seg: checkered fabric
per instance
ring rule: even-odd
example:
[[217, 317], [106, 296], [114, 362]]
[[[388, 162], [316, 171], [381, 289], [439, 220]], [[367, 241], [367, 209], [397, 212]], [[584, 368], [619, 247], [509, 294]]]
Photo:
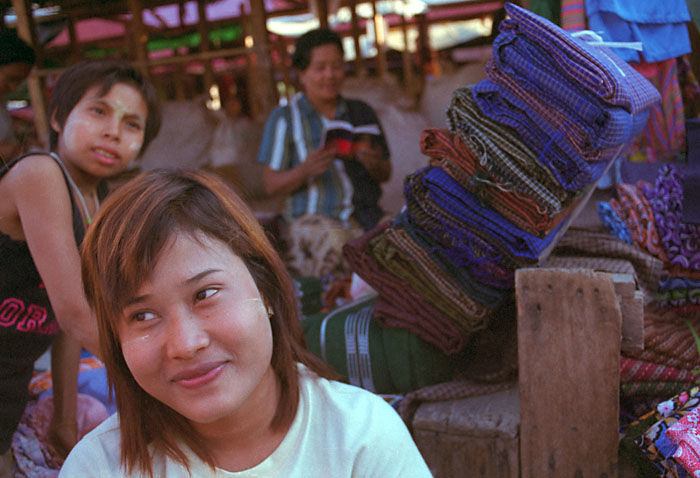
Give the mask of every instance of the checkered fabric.
[[524, 231], [539, 237], [544, 237], [566, 217], [575, 203], [574, 201], [563, 211], [555, 216], [549, 216], [544, 209], [540, 208], [531, 197], [514, 192], [510, 186], [504, 184], [496, 178], [487, 179], [490, 175], [458, 135], [446, 129], [428, 128], [423, 131], [421, 137], [421, 152], [431, 158], [430, 165], [441, 167], [465, 188], [478, 197], [482, 204], [493, 208], [515, 225]]
[[406, 188], [410, 193], [411, 202], [407, 200], [407, 210], [411, 216], [411, 203], [417, 199], [421, 202], [434, 207], [435, 211], [441, 213], [441, 218], [446, 230], [457, 237], [461, 237], [469, 231], [484, 238], [508, 255], [519, 265], [526, 265], [538, 262], [541, 254], [556, 234], [557, 229], [544, 238], [539, 238], [526, 233], [507, 221], [493, 210], [482, 206], [476, 198], [440, 168], [426, 168], [406, 177]]
[[434, 345], [447, 354], [454, 354], [462, 350], [468, 340], [449, 318], [420, 296], [402, 280], [379, 267], [369, 250], [369, 241], [389, 226], [388, 222], [379, 225], [362, 236], [347, 243], [343, 249], [343, 254], [353, 270], [357, 274], [378, 292], [373, 316], [382, 326], [407, 329], [427, 342]]
[[495, 121], [508, 125], [516, 130], [525, 144], [532, 149], [534, 153], [539, 155], [538, 160], [550, 169], [564, 189], [576, 191], [583, 189], [602, 176], [606, 166], [604, 162], [589, 163], [582, 158], [566, 140], [566, 134], [553, 125], [547, 122], [512, 93], [489, 80], [484, 80], [471, 87], [474, 99], [482, 113]]
[[659, 92], [644, 78], [607, 48], [592, 46], [579, 38], [575, 38], [551, 22], [511, 3], [506, 3], [505, 8], [509, 18], [500, 23], [500, 32], [513, 32], [527, 38], [543, 50], [550, 52], [554, 61], [577, 85], [588, 90], [607, 103], [623, 107], [633, 114], [647, 109], [661, 100]]

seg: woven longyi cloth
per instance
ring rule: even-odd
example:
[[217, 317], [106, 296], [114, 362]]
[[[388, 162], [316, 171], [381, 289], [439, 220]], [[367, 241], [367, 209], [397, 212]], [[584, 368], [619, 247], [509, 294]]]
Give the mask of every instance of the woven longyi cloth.
[[627, 260], [633, 265], [639, 280], [645, 290], [656, 291], [662, 272], [663, 264], [659, 259], [652, 256], [634, 245], [626, 243], [606, 233], [588, 231], [580, 229], [570, 228], [562, 237], [553, 251], [553, 255], [578, 255], [607, 257]]
[[620, 382], [686, 382], [691, 383], [696, 381], [699, 378], [693, 374], [692, 370], [681, 369], [660, 364], [626, 357], [620, 357]]
[[538, 155], [538, 160], [550, 169], [564, 189], [576, 191], [583, 189], [601, 177], [607, 165], [605, 162], [598, 162], [590, 163], [583, 159], [566, 140], [566, 135], [558, 129], [558, 125], [551, 125], [512, 93], [489, 80], [484, 80], [471, 87], [474, 99], [482, 112], [491, 119], [507, 125], [515, 129], [519, 134], [524, 143]]
[[501, 181], [505, 188], [507, 184], [515, 192], [529, 196], [550, 215], [556, 215], [564, 209], [571, 197], [561, 186], [551, 171], [538, 162], [537, 157], [522, 141], [516, 131], [506, 125], [493, 121], [483, 114], [472, 97], [471, 88], [465, 86], [454, 91], [447, 110], [448, 126], [452, 132], [458, 134], [475, 155], [480, 163], [485, 166], [490, 176], [484, 179], [496, 179]]
[[654, 213], [654, 220], [660, 239], [661, 244], [671, 265], [675, 265], [693, 271], [700, 271], [700, 225], [682, 222], [683, 189], [682, 174], [671, 163], [660, 168], [653, 188], [649, 188], [642, 185], [641, 189], [648, 201]]
[[[545, 49], [540, 45], [527, 37], [506, 28], [496, 39], [493, 46], [493, 59], [498, 69], [518, 83], [522, 88], [539, 97], [543, 106], [560, 111], [585, 133], [594, 148], [604, 148], [626, 143], [643, 129], [649, 118], [649, 109], [651, 104], [633, 113], [623, 107], [607, 104], [588, 90], [580, 87], [577, 79], [570, 76], [571, 72], [562, 68], [558, 63], [552, 47]], [[649, 82], [627, 65], [629, 73], [637, 76], [640, 82]], [[652, 85], [648, 83], [648, 89], [655, 90]], [[625, 63], [617, 57], [619, 63]]]
[[620, 106], [633, 114], [647, 109], [661, 100], [659, 92], [645, 79], [626, 63], [607, 49], [591, 45], [581, 39], [575, 38], [551, 22], [511, 3], [506, 3], [505, 8], [509, 18], [500, 23], [500, 32], [510, 32], [524, 36], [544, 51], [549, 52], [560, 69], [567, 74], [580, 88], [584, 88], [608, 104]]
[[637, 382], [625, 382], [620, 384], [620, 393], [622, 397], [650, 396], [664, 398], [680, 393], [689, 386], [689, 382], [683, 382], [667, 381], [663, 382], [659, 381], [641, 381]]
[[426, 341], [434, 345], [447, 354], [458, 353], [466, 345], [466, 339], [458, 328], [436, 308], [417, 294], [403, 281], [379, 267], [368, 250], [369, 241], [389, 226], [388, 222], [377, 226], [360, 237], [345, 244], [343, 254], [353, 271], [375, 289], [379, 294], [375, 303], [374, 317], [382, 326], [407, 329]]
[[700, 366], [700, 357], [691, 331], [684, 319], [688, 321], [696, 331], [700, 331], [700, 316], [697, 312], [680, 316], [672, 310], [666, 310], [656, 307], [646, 307], [644, 321], [644, 350], [639, 352], [625, 352], [625, 356], [677, 368], [691, 370]]
[[562, 212], [555, 216], [549, 216], [544, 209], [539, 207], [534, 200], [526, 195], [517, 193], [496, 178], [489, 179], [489, 173], [478, 161], [472, 152], [464, 143], [458, 135], [446, 129], [428, 128], [423, 131], [421, 137], [421, 152], [430, 157], [430, 165], [441, 167], [457, 181], [475, 195], [484, 204], [492, 207], [512, 223], [523, 230], [539, 237], [544, 237], [569, 214], [574, 202]]
[[625, 223], [630, 233], [632, 241], [650, 254], [658, 258], [665, 263], [668, 263], [668, 258], [662, 246], [655, 222], [653, 209], [640, 188], [652, 186], [648, 183], [640, 180], [637, 185], [621, 183], [616, 186], [617, 198], [609, 201], [610, 205]]
[[424, 269], [410, 256], [406, 256], [388, 241], [386, 235], [388, 228], [370, 240], [368, 248], [378, 266], [405, 282], [413, 291], [442, 312], [444, 316], [452, 321], [462, 332], [463, 336], [467, 337], [474, 332], [485, 327], [491, 310], [475, 301], [466, 294], [450, 284], [446, 280], [438, 281], [427, 275]]
[[476, 197], [460, 185], [441, 168], [428, 167], [407, 176], [405, 182], [405, 195], [408, 214], [413, 223], [414, 211], [422, 209], [439, 220], [445, 230], [450, 236], [460, 238], [475, 234], [494, 245], [519, 265], [534, 264], [540, 260], [540, 255], [550, 243], [558, 229], [554, 231], [544, 238], [539, 238], [522, 231], [506, 220], [492, 209], [481, 205]]
[[428, 254], [433, 261], [453, 280], [460, 289], [466, 292], [475, 288], [492, 287], [503, 289], [511, 289], [514, 283], [514, 269], [504, 268], [493, 262], [485, 260], [474, 263], [471, 255], [466, 261], [462, 261], [460, 256], [454, 253], [454, 249], [446, 250], [428, 234], [422, 229], [411, 224], [405, 209], [397, 215], [392, 223], [392, 229], [400, 229], [407, 233], [414, 243]]

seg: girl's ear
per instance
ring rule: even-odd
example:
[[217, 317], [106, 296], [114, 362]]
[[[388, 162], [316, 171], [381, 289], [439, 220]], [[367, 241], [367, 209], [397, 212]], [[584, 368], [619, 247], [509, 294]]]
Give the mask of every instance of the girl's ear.
[[62, 128], [57, 121], [55, 116], [55, 112], [53, 113], [51, 117], [50, 124], [51, 128], [58, 133], [61, 133]]

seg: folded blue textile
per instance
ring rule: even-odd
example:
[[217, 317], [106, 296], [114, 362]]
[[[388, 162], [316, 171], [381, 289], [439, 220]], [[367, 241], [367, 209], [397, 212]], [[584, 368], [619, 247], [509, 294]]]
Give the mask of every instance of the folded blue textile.
[[691, 44], [686, 24], [691, 18], [686, 0], [641, 1], [637, 0], [586, 0], [585, 5], [589, 28], [602, 36], [605, 41], [622, 42], [640, 42], [644, 45], [641, 54], [636, 50], [625, 48], [610, 48], [625, 61], [639, 62], [642, 58], [648, 62], [664, 61], [691, 52]]
[[480, 82], [472, 87], [473, 97], [483, 114], [493, 120], [510, 126], [516, 130], [525, 144], [538, 156], [538, 160], [552, 171], [564, 189], [572, 191], [578, 191], [591, 184], [601, 176], [607, 166], [607, 162], [587, 162], [575, 151], [567, 141], [566, 131], [548, 122], [511, 92], [487, 79]]
[[606, 103], [591, 91], [580, 87], [577, 79], [564, 70], [554, 57], [540, 45], [527, 37], [511, 31], [506, 31], [498, 35], [493, 46], [494, 60], [501, 71], [517, 81], [520, 86], [540, 98], [543, 104], [566, 113], [586, 133], [593, 148], [602, 149], [625, 143], [641, 132], [646, 125], [649, 117], [649, 110], [646, 109], [633, 113], [622, 107]]
[[574, 37], [549, 21], [511, 3], [506, 3], [505, 8], [509, 18], [500, 23], [500, 32], [511, 32], [528, 38], [531, 42], [550, 54], [562, 72], [570, 78], [572, 82], [589, 91], [606, 103], [624, 108], [631, 113], [638, 113], [661, 101], [660, 93], [651, 83], [624, 61], [607, 48], [591, 45], [582, 39]]
[[465, 292], [473, 289], [475, 281], [486, 286], [492, 286], [500, 289], [511, 288], [514, 283], [514, 269], [506, 269], [495, 263], [490, 262], [487, 257], [477, 261], [472, 257], [466, 254], [460, 254], [452, 248], [446, 248], [433, 239], [429, 233], [411, 223], [405, 208], [394, 219], [392, 223], [393, 228], [404, 230], [416, 244], [426, 251], [440, 268]]
[[[552, 232], [543, 238], [539, 238], [523, 231], [513, 225], [494, 210], [480, 203], [479, 199], [469, 192], [440, 167], [428, 167], [406, 177], [406, 188], [412, 190], [411, 195], [407, 194], [407, 207], [410, 196], [415, 195], [427, 203], [431, 203], [437, 210], [446, 212], [440, 219], [446, 230], [458, 238], [467, 236], [471, 233], [476, 233], [509, 256], [519, 265], [530, 265], [538, 262], [542, 253], [566, 221], [562, 221]], [[409, 205], [408, 212], [410, 218], [411, 210]]]

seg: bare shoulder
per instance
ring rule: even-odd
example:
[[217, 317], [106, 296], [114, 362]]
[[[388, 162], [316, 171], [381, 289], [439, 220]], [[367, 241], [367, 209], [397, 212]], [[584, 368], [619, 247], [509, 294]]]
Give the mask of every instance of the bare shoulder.
[[22, 183], [29, 181], [33, 183], [41, 182], [46, 180], [53, 181], [57, 179], [62, 179], [63, 175], [60, 167], [54, 158], [45, 153], [37, 153], [25, 157], [12, 167], [6, 174], [7, 179], [9, 183], [21, 182]]

